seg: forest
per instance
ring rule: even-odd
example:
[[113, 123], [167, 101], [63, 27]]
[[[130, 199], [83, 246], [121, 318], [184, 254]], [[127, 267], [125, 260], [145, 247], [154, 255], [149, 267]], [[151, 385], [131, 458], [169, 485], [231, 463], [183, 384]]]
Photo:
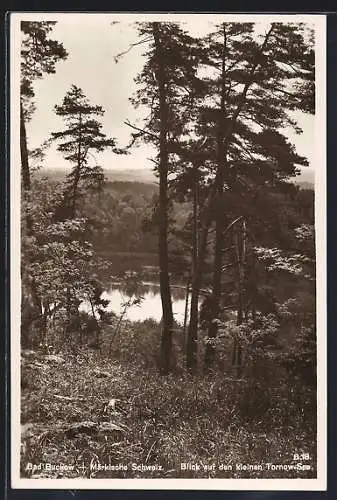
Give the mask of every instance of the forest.
[[[134, 107], [147, 110], [142, 125], [126, 119], [119, 124], [131, 133], [127, 146], [103, 131], [104, 108], [92, 102], [78, 85], [72, 84], [61, 102], [49, 101], [63, 126], [51, 134], [39, 148], [30, 149], [29, 124], [40, 103], [35, 83], [56, 72], [69, 56], [67, 47], [53, 36], [56, 21], [21, 21], [20, 155], [21, 163], [21, 477], [35, 478], [316, 478], [316, 313], [314, 188], [296, 181], [309, 160], [298, 153], [284, 130], [290, 128], [301, 135], [295, 113], [315, 114], [315, 71], [314, 32], [307, 24], [273, 22], [262, 26], [248, 22], [226, 22], [212, 25], [205, 36], [193, 36], [178, 22], [136, 22], [137, 38], [109, 63], [117, 66], [138, 45], [144, 46], [144, 66], [135, 79], [137, 91], [129, 97]], [[108, 165], [99, 165], [93, 158], [108, 149], [118, 156], [127, 156], [141, 144], [150, 144], [156, 152], [151, 160], [155, 181], [151, 183], [108, 179]], [[52, 143], [69, 166], [63, 177], [52, 175], [43, 159]], [[108, 82], [111, 93], [116, 82]], [[139, 311], [136, 320], [130, 311]]]

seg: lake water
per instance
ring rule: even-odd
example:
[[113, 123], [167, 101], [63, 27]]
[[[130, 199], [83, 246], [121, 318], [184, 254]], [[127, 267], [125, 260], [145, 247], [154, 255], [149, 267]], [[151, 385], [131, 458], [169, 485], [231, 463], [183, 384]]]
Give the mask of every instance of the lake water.
[[[138, 293], [142, 298], [140, 305], [133, 305], [128, 308], [124, 318], [133, 321], [143, 321], [151, 318], [160, 323], [162, 316], [162, 309], [159, 284], [150, 282], [152, 283], [144, 283], [139, 288]], [[117, 284], [113, 284], [102, 294], [102, 298], [110, 301], [107, 310], [120, 315], [124, 308], [123, 305], [129, 298], [122, 286]], [[172, 286], [171, 290], [172, 296], [174, 318], [178, 323], [183, 324], [184, 320], [185, 306], [185, 291], [183, 286]], [[90, 313], [90, 308], [85, 303], [79, 308]]]

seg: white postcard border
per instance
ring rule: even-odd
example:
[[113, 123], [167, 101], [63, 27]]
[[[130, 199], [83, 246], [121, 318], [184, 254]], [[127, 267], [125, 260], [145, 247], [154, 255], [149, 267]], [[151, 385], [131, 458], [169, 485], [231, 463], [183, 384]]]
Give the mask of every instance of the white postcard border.
[[[12, 12], [10, 23], [10, 132], [11, 136], [10, 147], [10, 273], [11, 305], [10, 316], [11, 336], [10, 340], [11, 362], [11, 487], [17, 489], [46, 489], [99, 490], [103, 489], [194, 490], [252, 490], [271, 491], [277, 490], [324, 491], [327, 486], [327, 376], [326, 259], [326, 15], [293, 14], [289, 15], [241, 14], [212, 14], [202, 13], [180, 14], [122, 13], [58, 13], [34, 12], [26, 13]], [[19, 123], [20, 68], [20, 20], [57, 20], [64, 16], [73, 21], [89, 15], [110, 17], [111, 21], [121, 19], [131, 22], [146, 20], [168, 21], [187, 20], [192, 16], [204, 23], [207, 15], [210, 21], [252, 21], [301, 22], [314, 24], [316, 33], [316, 91], [315, 140], [315, 220], [316, 242], [317, 307], [317, 421], [318, 428], [317, 455], [317, 478], [313, 479], [29, 479], [20, 477], [20, 317], [21, 292], [20, 269], [20, 130]]]

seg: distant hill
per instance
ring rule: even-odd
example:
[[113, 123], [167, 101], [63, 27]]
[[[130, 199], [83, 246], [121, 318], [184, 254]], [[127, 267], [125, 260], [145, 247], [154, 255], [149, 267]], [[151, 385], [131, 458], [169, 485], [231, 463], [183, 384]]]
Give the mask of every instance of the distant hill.
[[295, 183], [298, 184], [300, 188], [300, 189], [307, 190], [314, 190], [315, 187], [313, 182], [304, 182], [300, 181]]
[[[151, 169], [128, 169], [124, 170], [116, 169], [105, 169], [104, 173], [108, 182], [135, 182], [147, 184], [155, 184], [159, 182]], [[300, 175], [293, 178], [292, 182], [299, 185], [303, 189], [314, 189], [314, 171], [310, 168], [303, 168]], [[63, 181], [69, 170], [62, 168], [48, 168], [40, 171], [37, 175], [40, 177], [45, 176], [56, 181]]]
[[104, 173], [108, 181], [112, 182], [113, 181], [143, 182], [141, 183], [153, 184], [157, 182], [156, 178], [151, 169], [135, 169], [121, 170], [105, 169]]
[[[156, 184], [156, 178], [153, 173], [150, 169], [128, 169], [124, 170], [110, 169], [105, 169], [104, 173], [108, 182], [112, 182], [116, 181], [123, 182], [138, 182], [148, 184]], [[69, 172], [69, 170], [62, 168], [46, 168], [38, 172], [38, 177], [47, 177], [55, 181], [63, 181]]]
[[302, 168], [301, 170], [301, 174], [293, 179], [294, 183], [299, 185], [301, 189], [314, 189], [315, 181], [314, 174], [314, 170], [311, 168]]

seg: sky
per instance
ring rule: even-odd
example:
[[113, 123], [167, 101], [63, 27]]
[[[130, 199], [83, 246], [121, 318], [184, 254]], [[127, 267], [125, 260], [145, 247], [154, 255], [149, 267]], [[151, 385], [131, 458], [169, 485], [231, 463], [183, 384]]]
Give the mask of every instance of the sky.
[[[138, 39], [134, 23], [126, 18], [118, 24], [113, 24], [111, 15], [71, 15], [65, 14], [60, 17], [50, 36], [62, 43], [69, 54], [67, 60], [57, 63], [55, 74], [45, 76], [34, 83], [36, 110], [27, 128], [28, 142], [31, 149], [39, 146], [50, 136], [51, 132], [62, 130], [64, 126], [63, 120], [54, 113], [54, 104], [61, 104], [64, 96], [73, 84], [81, 88], [86, 96], [92, 103], [103, 107], [105, 114], [102, 120], [104, 133], [116, 139], [117, 145], [121, 148], [128, 143], [132, 130], [124, 123], [125, 119], [141, 126], [142, 112], [135, 110], [129, 100], [137, 88], [134, 79], [141, 70], [145, 60], [143, 55], [146, 50], [146, 45], [135, 46], [116, 63], [113, 57], [126, 50]], [[153, 168], [153, 163], [148, 159], [155, 154], [154, 149], [147, 145], [136, 148], [128, 155], [116, 155], [110, 151], [94, 155], [97, 163], [107, 169]], [[313, 116], [297, 112], [295, 116], [304, 133], [298, 136], [288, 129], [284, 132], [296, 146], [297, 152], [307, 157], [312, 169], [314, 165], [314, 138], [315, 120]], [[192, 15], [185, 25], [192, 35], [203, 35], [211, 29], [210, 18]], [[57, 150], [55, 143], [47, 152], [44, 163], [44, 167], [69, 167], [69, 164]], [[260, 27], [261, 31], [265, 30], [266, 24], [261, 22]]]

